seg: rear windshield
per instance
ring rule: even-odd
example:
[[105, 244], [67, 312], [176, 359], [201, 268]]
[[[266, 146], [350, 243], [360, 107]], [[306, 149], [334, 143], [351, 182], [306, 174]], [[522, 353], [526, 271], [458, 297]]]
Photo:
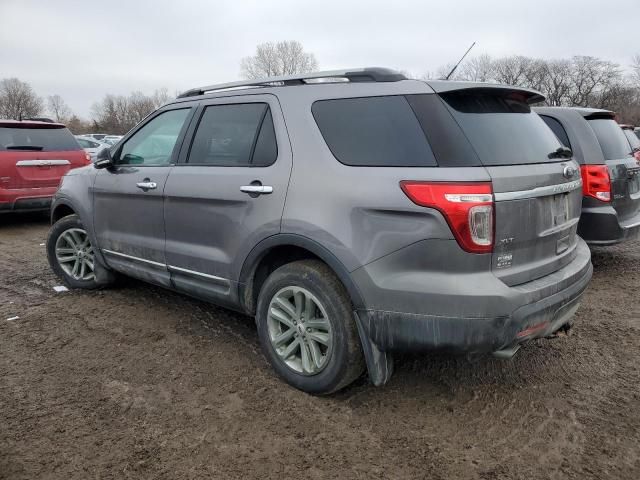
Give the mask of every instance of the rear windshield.
[[633, 131], [629, 130], [624, 130], [624, 132], [632, 148], [635, 149], [640, 148], [640, 140]]
[[560, 161], [550, 154], [563, 146], [552, 131], [536, 113], [532, 112], [530, 107], [518, 92], [492, 89], [488, 91], [473, 89], [445, 93], [441, 95], [477, 153], [482, 163], [487, 166], [542, 163]]
[[595, 133], [602, 150], [605, 160], [613, 160], [622, 159], [630, 155], [631, 149], [628, 141], [622, 130], [615, 120], [611, 119], [592, 119], [587, 121]]
[[19, 151], [22, 146], [26, 150], [31, 150], [36, 149], [44, 151], [62, 151], [79, 150], [81, 149], [75, 138], [67, 128], [22, 128], [0, 127], [0, 151]]

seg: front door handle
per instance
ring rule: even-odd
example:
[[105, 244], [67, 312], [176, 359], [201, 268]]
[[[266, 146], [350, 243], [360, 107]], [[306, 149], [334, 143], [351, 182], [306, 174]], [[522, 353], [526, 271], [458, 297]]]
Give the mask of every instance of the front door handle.
[[274, 191], [272, 186], [258, 185], [246, 185], [240, 187], [240, 191], [246, 193], [259, 195], [262, 194], [270, 194]]
[[141, 189], [145, 191], [148, 190], [152, 190], [157, 188], [157, 183], [149, 181], [146, 178], [145, 181], [137, 183], [136, 186]]

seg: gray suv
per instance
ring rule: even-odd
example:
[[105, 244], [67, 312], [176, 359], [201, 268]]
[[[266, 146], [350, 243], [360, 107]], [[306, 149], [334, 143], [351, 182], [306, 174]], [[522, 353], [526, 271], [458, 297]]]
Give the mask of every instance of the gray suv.
[[394, 352], [434, 349], [511, 357], [522, 343], [567, 328], [592, 274], [589, 249], [576, 233], [582, 195], [580, 169], [529, 104], [543, 99], [536, 91], [500, 85], [410, 80], [390, 69], [370, 68], [216, 85], [188, 91], [150, 115], [92, 166], [70, 172], [63, 180], [52, 206], [52, 224], [46, 251], [52, 268], [70, 287], [95, 288], [109, 284], [121, 273], [255, 316], [260, 342], [272, 367], [290, 384], [309, 393], [326, 394], [347, 386], [367, 368], [372, 383], [383, 385], [392, 373]]
[[634, 155], [633, 147], [616, 121], [614, 112], [599, 109], [562, 107], [542, 107], [534, 109], [551, 129], [566, 148], [570, 149], [574, 159], [580, 163], [584, 183], [583, 189], [582, 212], [577, 232], [589, 244], [602, 246], [614, 244], [629, 240], [637, 240], [640, 235], [640, 166]]

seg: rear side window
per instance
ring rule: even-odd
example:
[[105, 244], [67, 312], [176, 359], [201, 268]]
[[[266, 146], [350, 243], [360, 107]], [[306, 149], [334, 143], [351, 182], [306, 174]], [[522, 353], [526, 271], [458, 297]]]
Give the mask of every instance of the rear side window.
[[445, 93], [441, 95], [479, 157], [483, 165], [492, 166], [557, 162], [557, 158], [549, 158], [549, 154], [555, 151], [563, 145], [540, 117], [532, 111], [522, 95], [516, 91], [496, 89], [469, 89]]
[[631, 145], [632, 149], [635, 149], [640, 148], [640, 140], [633, 131], [627, 129], [623, 130], [623, 131], [628, 140], [630, 145]]
[[316, 101], [312, 107], [313, 116], [327, 145], [337, 160], [346, 165], [353, 166], [406, 167], [430, 167], [437, 166], [437, 162], [415, 114], [404, 96], [384, 96], [380, 97], [348, 98]]
[[563, 145], [568, 148], [572, 148], [571, 147], [568, 136], [565, 129], [559, 121], [554, 118], [543, 115], [539, 115], [547, 125], [553, 132]]
[[611, 160], [622, 159], [630, 155], [631, 149], [628, 141], [622, 130], [615, 120], [606, 118], [588, 120], [589, 124], [595, 133], [602, 150], [604, 156], [606, 160]]
[[81, 150], [80, 146], [75, 138], [67, 128], [12, 128], [0, 127], [0, 151], [14, 150], [51, 151], [66, 151]]
[[273, 164], [277, 157], [277, 148], [273, 123], [269, 106], [264, 103], [250, 103], [248, 104], [218, 105], [206, 107], [195, 134], [188, 160], [189, 164], [236, 167], [251, 166], [267, 166]]

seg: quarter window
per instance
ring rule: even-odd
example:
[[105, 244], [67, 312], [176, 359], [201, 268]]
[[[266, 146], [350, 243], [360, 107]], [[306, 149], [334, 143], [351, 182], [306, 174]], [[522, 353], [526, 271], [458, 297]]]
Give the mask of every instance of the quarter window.
[[190, 109], [179, 109], [177, 110], [170, 110], [160, 114], [147, 123], [130, 138], [126, 141], [121, 150], [117, 165], [139, 165], [164, 166], [170, 163], [178, 138], [188, 116]]
[[348, 98], [316, 101], [312, 107], [312, 113], [325, 141], [333, 154], [341, 163], [352, 166], [428, 167], [437, 166], [436, 160], [423, 131], [411, 107], [404, 96], [383, 96], [378, 97]]
[[248, 104], [218, 105], [206, 107], [195, 134], [188, 160], [188, 164], [233, 167], [251, 167], [268, 166], [275, 162], [277, 155], [277, 147], [273, 122], [269, 106], [264, 103], [250, 103]]
[[540, 115], [543, 120], [549, 127], [564, 146], [568, 148], [571, 148], [567, 133], [562, 125], [559, 121], [554, 118], [544, 115]]

